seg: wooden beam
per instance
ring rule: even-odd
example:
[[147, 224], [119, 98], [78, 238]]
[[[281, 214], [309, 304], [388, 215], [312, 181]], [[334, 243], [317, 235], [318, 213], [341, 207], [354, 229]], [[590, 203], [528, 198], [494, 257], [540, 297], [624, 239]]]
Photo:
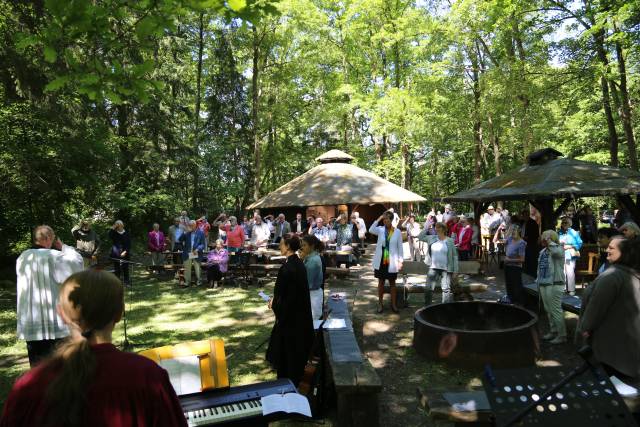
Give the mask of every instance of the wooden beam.
[[569, 205], [572, 202], [573, 198], [566, 198], [557, 209], [553, 212], [554, 217], [556, 220]]

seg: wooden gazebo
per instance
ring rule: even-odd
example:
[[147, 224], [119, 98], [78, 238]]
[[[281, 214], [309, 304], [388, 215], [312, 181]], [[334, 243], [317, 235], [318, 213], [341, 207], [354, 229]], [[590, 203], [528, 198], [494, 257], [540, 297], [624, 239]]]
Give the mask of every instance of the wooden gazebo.
[[[444, 198], [448, 202], [473, 202], [475, 218], [479, 218], [489, 204], [496, 201], [519, 200], [526, 200], [540, 211], [543, 229], [555, 228], [558, 217], [575, 198], [594, 196], [614, 196], [629, 211], [636, 222], [640, 222], [640, 196], [633, 200], [632, 196], [640, 194], [640, 173], [627, 169], [618, 168], [562, 157], [563, 154], [553, 149], [547, 148], [529, 154], [526, 165], [481, 183], [469, 189]], [[557, 198], [565, 199], [555, 211], [553, 200]]]
[[339, 150], [332, 150], [316, 158], [319, 164], [248, 206], [248, 209], [261, 208], [276, 208], [298, 206], [387, 203], [418, 202], [427, 201], [423, 197], [386, 180], [370, 172], [351, 164], [353, 157]]

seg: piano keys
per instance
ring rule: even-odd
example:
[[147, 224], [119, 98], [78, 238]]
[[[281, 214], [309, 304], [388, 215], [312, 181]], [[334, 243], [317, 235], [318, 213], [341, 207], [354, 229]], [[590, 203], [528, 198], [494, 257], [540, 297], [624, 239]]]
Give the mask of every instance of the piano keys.
[[263, 417], [262, 412], [261, 397], [275, 394], [298, 393], [291, 380], [286, 379], [280, 379], [273, 381], [233, 387], [226, 390], [212, 390], [188, 395], [178, 396], [189, 426], [234, 425], [250, 426], [255, 425], [266, 425], [270, 421], [274, 421], [288, 415], [282, 413], [271, 415], [267, 418]]

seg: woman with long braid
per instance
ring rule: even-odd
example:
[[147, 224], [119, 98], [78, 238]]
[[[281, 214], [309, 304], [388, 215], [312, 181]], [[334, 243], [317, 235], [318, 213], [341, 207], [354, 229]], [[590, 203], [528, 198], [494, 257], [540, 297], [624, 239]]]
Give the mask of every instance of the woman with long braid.
[[0, 422], [0, 426], [66, 426], [118, 427], [139, 426], [187, 426], [186, 421], [175, 392], [170, 383], [167, 372], [152, 361], [136, 354], [121, 352], [112, 343], [112, 330], [123, 314], [123, 286], [115, 275], [101, 271], [87, 270], [72, 275], [63, 283], [60, 292], [58, 311], [71, 333], [69, 339], [58, 347], [51, 357], [43, 361], [16, 381], [7, 399]]

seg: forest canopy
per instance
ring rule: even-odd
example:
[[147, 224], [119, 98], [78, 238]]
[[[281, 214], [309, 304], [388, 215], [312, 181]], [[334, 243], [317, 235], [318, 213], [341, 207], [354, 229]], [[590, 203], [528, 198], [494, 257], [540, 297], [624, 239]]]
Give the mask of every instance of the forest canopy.
[[355, 163], [431, 200], [454, 193], [521, 164], [530, 152], [548, 145], [568, 156], [638, 170], [636, 142], [640, 120], [634, 107], [640, 96], [640, 3], [636, 0], [437, 0], [279, 0], [164, 0], [127, 2], [122, 0], [22, 1], [0, 0], [0, 176], [4, 187], [0, 205], [0, 253], [14, 253], [28, 245], [32, 226], [45, 223], [65, 232], [82, 217], [109, 223], [119, 217], [140, 234], [156, 221], [164, 225], [182, 209], [215, 217], [221, 211], [240, 213], [248, 204], [313, 166], [315, 157], [335, 147], [356, 157]]

